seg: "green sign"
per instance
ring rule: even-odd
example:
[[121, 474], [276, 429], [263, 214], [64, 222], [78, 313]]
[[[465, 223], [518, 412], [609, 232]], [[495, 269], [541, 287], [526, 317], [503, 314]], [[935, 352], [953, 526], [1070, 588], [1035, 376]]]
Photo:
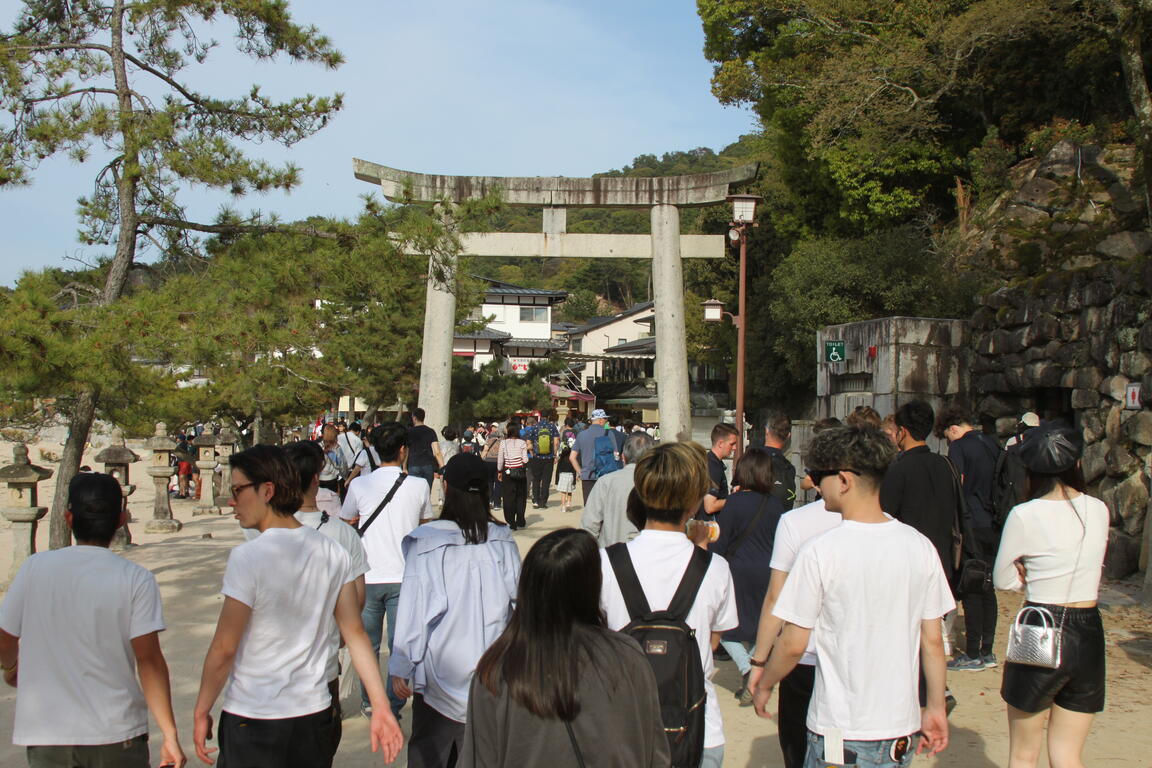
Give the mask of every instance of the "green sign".
[[831, 363], [845, 362], [846, 358], [845, 341], [824, 341], [824, 362]]

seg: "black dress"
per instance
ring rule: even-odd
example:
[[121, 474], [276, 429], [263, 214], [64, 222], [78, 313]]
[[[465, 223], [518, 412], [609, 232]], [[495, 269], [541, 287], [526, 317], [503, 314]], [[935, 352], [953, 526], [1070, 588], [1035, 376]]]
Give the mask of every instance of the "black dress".
[[[709, 550], [724, 557], [728, 561], [733, 579], [739, 623], [737, 628], [723, 633], [723, 640], [755, 642], [762, 605], [770, 580], [770, 564], [776, 528], [784, 509], [779, 499], [752, 491], [740, 491], [728, 497], [724, 507], [715, 517], [720, 527], [720, 538], [709, 546]], [[732, 546], [751, 525], [755, 526], [732, 553]]]

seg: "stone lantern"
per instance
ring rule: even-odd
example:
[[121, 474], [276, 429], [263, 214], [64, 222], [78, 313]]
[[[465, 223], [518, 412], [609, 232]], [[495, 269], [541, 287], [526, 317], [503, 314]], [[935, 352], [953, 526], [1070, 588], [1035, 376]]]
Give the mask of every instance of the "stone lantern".
[[23, 562], [36, 550], [36, 534], [39, 520], [47, 514], [47, 507], [38, 506], [38, 483], [52, 476], [54, 471], [30, 464], [27, 446], [18, 443], [13, 450], [13, 463], [0, 469], [0, 481], [8, 486], [8, 498], [0, 512], [12, 523], [13, 541], [13, 556], [7, 582], [11, 583]]
[[215, 505], [221, 509], [227, 507], [231, 497], [229, 486], [229, 458], [235, 452], [237, 436], [234, 430], [228, 426], [224, 426], [217, 436], [217, 446], [216, 450], [220, 468], [215, 496]]
[[182, 529], [182, 524], [173, 518], [169, 497], [168, 488], [170, 480], [175, 470], [171, 463], [171, 458], [177, 443], [168, 436], [166, 424], [160, 421], [156, 426], [154, 434], [147, 442], [147, 446], [154, 452], [151, 464], [146, 468], [149, 475], [153, 478], [155, 495], [154, 499], [153, 518], [147, 522], [145, 529], [147, 533], [173, 533]]
[[220, 514], [220, 509], [215, 504], [213, 491], [214, 477], [217, 461], [215, 448], [217, 443], [217, 437], [206, 431], [197, 436], [191, 443], [196, 447], [198, 456], [196, 466], [200, 471], [200, 479], [198, 486], [200, 502], [193, 510], [193, 516]]
[[[129, 482], [129, 465], [138, 461], [140, 457], [126, 447], [122, 430], [114, 427], [111, 437], [112, 441], [110, 445], [95, 455], [95, 460], [104, 464], [104, 472], [115, 477], [120, 485], [126, 510], [127, 498], [136, 490], [136, 486]], [[131, 543], [131, 534], [127, 524], [133, 520], [129, 517], [124, 526], [118, 529], [112, 541], [111, 548], [115, 550], [121, 550]]]

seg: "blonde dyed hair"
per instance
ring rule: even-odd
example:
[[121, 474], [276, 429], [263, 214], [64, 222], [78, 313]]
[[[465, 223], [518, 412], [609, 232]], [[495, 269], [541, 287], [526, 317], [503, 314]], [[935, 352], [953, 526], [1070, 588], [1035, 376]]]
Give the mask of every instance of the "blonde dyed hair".
[[634, 485], [638, 498], [648, 512], [649, 517], [662, 519], [674, 512], [681, 516], [687, 511], [696, 509], [711, 486], [707, 465], [706, 450], [699, 444], [692, 442], [674, 442], [659, 445], [643, 456], [636, 465]]

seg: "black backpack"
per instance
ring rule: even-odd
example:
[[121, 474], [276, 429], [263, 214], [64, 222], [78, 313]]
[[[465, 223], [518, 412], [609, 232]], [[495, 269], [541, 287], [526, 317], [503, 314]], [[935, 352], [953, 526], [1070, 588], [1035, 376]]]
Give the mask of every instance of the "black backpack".
[[693, 555], [667, 610], [659, 611], [651, 610], [636, 573], [625, 543], [619, 543], [606, 548], [631, 620], [621, 631], [637, 641], [653, 669], [657, 684], [662, 720], [671, 750], [673, 768], [697, 768], [704, 750], [706, 692], [704, 675], [696, 633], [685, 621], [710, 564], [711, 552], [693, 546]]
[[1024, 439], [1022, 436], [1015, 444], [999, 452], [994, 471], [993, 501], [994, 509], [994, 520], [997, 530], [1001, 530], [1012, 508], [1027, 501], [1027, 471], [1019, 455], [1019, 451]]

